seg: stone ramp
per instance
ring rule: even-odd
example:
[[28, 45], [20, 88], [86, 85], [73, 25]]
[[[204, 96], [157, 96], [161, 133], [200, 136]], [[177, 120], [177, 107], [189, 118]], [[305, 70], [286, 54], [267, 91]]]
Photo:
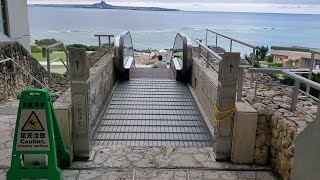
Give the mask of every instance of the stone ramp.
[[187, 85], [183, 83], [172, 80], [146, 79], [140, 79], [138, 80], [132, 80], [123, 82], [119, 82], [114, 93], [110, 103], [105, 112], [96, 129], [92, 140], [94, 145], [105, 146], [164, 146], [168, 147], [172, 146], [177, 147], [213, 147], [213, 142], [212, 137], [202, 117]]

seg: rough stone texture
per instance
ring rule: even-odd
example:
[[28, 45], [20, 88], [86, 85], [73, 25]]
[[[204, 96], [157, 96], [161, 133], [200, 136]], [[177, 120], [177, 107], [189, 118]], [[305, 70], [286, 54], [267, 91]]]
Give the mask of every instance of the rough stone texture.
[[140, 168], [175, 169], [184, 168], [188, 169], [192, 168], [203, 169], [217, 169], [240, 170], [269, 170], [267, 166], [245, 165], [233, 165], [232, 163], [224, 162], [216, 162], [213, 155], [213, 148], [195, 148], [191, 147], [187, 148], [177, 147], [178, 148], [170, 147], [116, 147], [94, 146], [92, 152], [91, 156], [90, 161], [84, 162], [74, 162], [71, 167], [75, 169], [82, 168], [87, 168], [91, 167], [98, 168], [102, 168], [129, 169]]
[[192, 74], [191, 81], [192, 86], [207, 116], [211, 119], [213, 114], [214, 114], [213, 109], [214, 105], [216, 102], [217, 95], [218, 77], [218, 73], [211, 68], [206, 68], [206, 64], [204, 60], [197, 58], [193, 58]]
[[[195, 180], [274, 180], [278, 179], [270, 172], [260, 171], [228, 171], [200, 170], [176, 169], [130, 169], [126, 170], [118, 169], [90, 169], [86, 170], [62, 170], [62, 178], [65, 180], [133, 180]], [[0, 170], [0, 180], [5, 180], [6, 174], [6, 170]]]
[[[43, 88], [38, 83], [33, 80], [20, 68], [15, 65], [15, 69], [12, 62], [0, 63], [0, 102], [8, 100], [11, 97], [15, 97], [24, 89], [30, 87], [34, 87]], [[0, 60], [11, 58], [23, 68], [29, 72], [33, 76], [42, 83], [47, 86], [47, 72], [41, 64], [36, 60], [35, 60], [23, 46], [17, 42], [2, 42], [0, 45]], [[69, 86], [68, 80], [64, 76], [57, 78], [52, 78], [52, 83], [50, 87], [51, 92], [54, 100], [66, 90]]]
[[106, 54], [90, 68], [90, 76], [89, 80], [88, 80], [90, 84], [89, 91], [89, 122], [90, 132], [93, 132], [94, 128], [94, 126], [97, 122], [97, 116], [103, 107], [106, 100], [114, 85], [116, 78], [116, 77], [113, 64], [113, 55], [109, 54]]
[[[95, 62], [98, 62], [104, 55], [108, 53], [112, 54], [114, 54], [110, 52], [113, 52], [113, 48], [110, 49], [109, 50], [109, 45], [105, 44], [105, 45], [100, 46], [96, 51], [92, 53], [87, 56], [87, 60], [89, 61], [89, 66], [91, 67], [97, 63]], [[113, 45], [111, 46], [113, 47]]]
[[[270, 86], [259, 84], [257, 92], [258, 98], [254, 101], [254, 88], [250, 88], [249, 79], [249, 74], [246, 74], [246, 78], [244, 92], [244, 98], [258, 111], [259, 115], [257, 125], [254, 162], [256, 164], [270, 164], [281, 177], [286, 180], [289, 179], [293, 161], [293, 157], [295, 152], [295, 144], [296, 138], [313, 119], [308, 115], [299, 111], [291, 112], [290, 110], [291, 104], [292, 88], [288, 87]], [[299, 97], [298, 102], [298, 107], [300, 107], [304, 110], [314, 115], [315, 115], [317, 108], [317, 103], [309, 98], [303, 97]], [[269, 76], [256, 75], [255, 79], [264, 82], [281, 84], [276, 82]], [[274, 100], [286, 101], [287, 102], [278, 102]], [[272, 98], [273, 100], [267, 100]]]
[[0, 159], [0, 167], [6, 167], [10, 166], [11, 160], [11, 154], [13, 141], [14, 131], [16, 120], [16, 115], [0, 115]]

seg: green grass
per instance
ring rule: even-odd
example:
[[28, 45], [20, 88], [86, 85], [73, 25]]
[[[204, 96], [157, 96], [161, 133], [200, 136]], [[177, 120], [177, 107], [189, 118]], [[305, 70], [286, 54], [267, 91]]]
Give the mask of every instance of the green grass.
[[[59, 57], [62, 58], [63, 61], [66, 61], [66, 54], [63, 52], [54, 52], [50, 54], [50, 60], [51, 60], [55, 59]], [[32, 53], [32, 55], [36, 60], [41, 61], [47, 61], [46, 57], [42, 57], [42, 53]], [[59, 62], [61, 61], [56, 61]]]

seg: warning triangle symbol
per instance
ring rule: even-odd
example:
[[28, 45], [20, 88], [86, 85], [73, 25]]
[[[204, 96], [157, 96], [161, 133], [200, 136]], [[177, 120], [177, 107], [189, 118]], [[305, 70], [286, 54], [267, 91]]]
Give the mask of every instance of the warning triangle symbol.
[[31, 114], [23, 126], [21, 130], [22, 131], [44, 131], [44, 129], [39, 119], [34, 111], [33, 110]]

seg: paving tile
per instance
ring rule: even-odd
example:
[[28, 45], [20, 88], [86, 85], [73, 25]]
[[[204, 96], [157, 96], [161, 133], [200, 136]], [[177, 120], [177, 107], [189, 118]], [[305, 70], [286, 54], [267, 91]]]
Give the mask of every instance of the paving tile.
[[63, 170], [62, 173], [63, 180], [76, 180], [78, 176], [80, 171], [78, 170]]
[[133, 171], [119, 170], [109, 170], [111, 171], [105, 170], [107, 171], [102, 171], [101, 174], [101, 179], [104, 180], [132, 180], [133, 178]]

